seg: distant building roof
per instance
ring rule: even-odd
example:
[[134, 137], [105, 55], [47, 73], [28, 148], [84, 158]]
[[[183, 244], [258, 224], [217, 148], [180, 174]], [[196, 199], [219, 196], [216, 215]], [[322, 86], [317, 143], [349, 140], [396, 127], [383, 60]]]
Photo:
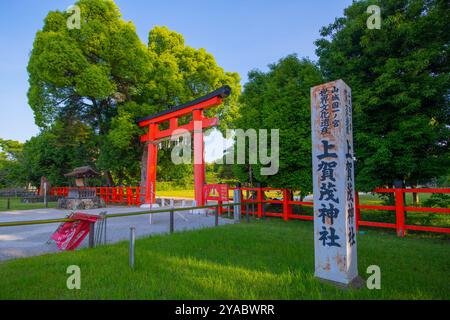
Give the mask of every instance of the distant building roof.
[[79, 167], [74, 169], [72, 172], [63, 175], [66, 177], [84, 178], [85, 177], [94, 177], [99, 176], [101, 175], [89, 166], [82, 166], [84, 167]]

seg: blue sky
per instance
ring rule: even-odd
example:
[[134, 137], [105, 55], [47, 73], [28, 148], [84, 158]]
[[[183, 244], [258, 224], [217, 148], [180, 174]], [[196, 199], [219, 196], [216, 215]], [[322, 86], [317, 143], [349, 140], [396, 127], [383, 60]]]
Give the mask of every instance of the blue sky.
[[[320, 28], [334, 21], [335, 17], [342, 16], [344, 8], [351, 4], [351, 0], [234, 0], [221, 1], [190, 0], [115, 0], [125, 20], [134, 22], [141, 40], [146, 43], [148, 31], [156, 25], [164, 25], [184, 35], [187, 45], [197, 48], [202, 47], [214, 55], [219, 65], [227, 71], [239, 72], [245, 84], [248, 71], [256, 68], [266, 71], [268, 65], [291, 53], [316, 60], [314, 42], [319, 36]], [[27, 102], [28, 78], [26, 67], [36, 31], [42, 28], [44, 18], [50, 10], [65, 10], [76, 1], [72, 0], [0, 0], [0, 138], [25, 141], [38, 133], [32, 112]]]

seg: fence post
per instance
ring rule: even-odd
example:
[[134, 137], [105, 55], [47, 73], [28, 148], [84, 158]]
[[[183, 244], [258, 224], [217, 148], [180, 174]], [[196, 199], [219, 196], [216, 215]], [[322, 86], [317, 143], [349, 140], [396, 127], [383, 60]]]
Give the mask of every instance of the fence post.
[[119, 202], [122, 204], [124, 201], [124, 191], [123, 186], [120, 186], [119, 189]]
[[263, 193], [260, 182], [259, 184], [258, 182], [257, 187], [257, 197], [258, 205], [257, 203], [258, 211], [258, 218], [261, 219], [263, 214], [263, 202], [262, 204], [263, 198]]
[[126, 186], [128, 187], [125, 187], [126, 193], [125, 191], [126, 197], [126, 201], [128, 206], [131, 206], [132, 199], [131, 194], [132, 196], [132, 191], [130, 187]]
[[89, 248], [93, 248], [94, 246], [94, 241], [95, 227], [95, 223], [93, 222], [92, 221], [89, 225], [89, 237], [88, 241], [89, 243]]
[[215, 226], [218, 226], [218, 221], [220, 206], [221, 205], [217, 205], [215, 209]]
[[136, 196], [135, 203], [138, 207], [140, 204], [140, 197], [141, 199], [140, 191], [140, 187], [137, 187], [136, 190]]
[[173, 233], [174, 231], [174, 213], [173, 209], [171, 210], [170, 211], [170, 233]]
[[7, 200], [7, 210], [11, 209], [10, 208], [10, 197], [8, 197]]
[[395, 188], [395, 197], [396, 219], [396, 231], [398, 236], [400, 237], [404, 237], [405, 233], [405, 229], [404, 204], [403, 189], [401, 188]]
[[241, 183], [236, 183], [236, 189], [238, 190], [239, 194], [239, 196], [238, 194], [240, 201], [238, 201], [242, 204], [240, 206], [241, 208], [240, 213], [242, 216], [242, 212], [243, 214], [245, 208], [242, 189]]
[[357, 233], [359, 230], [359, 222], [361, 218], [361, 214], [359, 204], [359, 195], [358, 191], [355, 190], [355, 223]]
[[223, 201], [219, 199], [218, 202], [218, 214], [221, 216], [223, 212], [222, 202]]
[[288, 194], [288, 189], [283, 189], [283, 219], [288, 222], [289, 203]]
[[[242, 205], [235, 205], [234, 208], [233, 212], [234, 220], [240, 222], [241, 220]], [[238, 187], [234, 190], [233, 195], [233, 202], [236, 203], [242, 203], [242, 196], [241, 191]]]

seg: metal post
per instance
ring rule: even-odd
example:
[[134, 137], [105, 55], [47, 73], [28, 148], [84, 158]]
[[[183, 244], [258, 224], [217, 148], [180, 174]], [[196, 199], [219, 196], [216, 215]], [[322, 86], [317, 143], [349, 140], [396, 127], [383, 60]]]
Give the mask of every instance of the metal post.
[[133, 226], [131, 227], [130, 228], [130, 250], [129, 263], [131, 268], [134, 269], [135, 261], [135, 232], [136, 228]]
[[11, 209], [10, 208], [10, 199], [8, 196], [7, 201], [7, 210]]
[[91, 222], [89, 226], [89, 237], [88, 242], [89, 240], [89, 248], [93, 248], [94, 246], [95, 224], [94, 222]]
[[174, 231], [174, 211], [172, 210], [170, 210], [170, 233], [173, 233]]
[[[239, 183], [236, 187], [238, 188], [234, 190], [233, 198], [233, 202], [236, 203], [241, 203], [242, 200], [240, 188], [240, 184]], [[239, 221], [240, 223], [241, 219], [241, 209], [242, 209], [241, 205], [235, 205], [234, 208], [233, 213], [235, 222]]]
[[219, 204], [217, 207], [216, 205], [215, 212], [215, 226], [218, 226], [219, 208]]

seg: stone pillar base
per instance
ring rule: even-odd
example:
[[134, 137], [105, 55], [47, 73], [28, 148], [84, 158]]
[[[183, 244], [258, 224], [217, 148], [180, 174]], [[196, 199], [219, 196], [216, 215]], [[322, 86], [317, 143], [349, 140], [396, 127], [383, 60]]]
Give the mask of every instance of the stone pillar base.
[[330, 284], [342, 289], [359, 289], [363, 288], [366, 284], [365, 280], [359, 276], [356, 276], [350, 283], [346, 284], [330, 280], [317, 277], [316, 278], [321, 282], [326, 284]]

